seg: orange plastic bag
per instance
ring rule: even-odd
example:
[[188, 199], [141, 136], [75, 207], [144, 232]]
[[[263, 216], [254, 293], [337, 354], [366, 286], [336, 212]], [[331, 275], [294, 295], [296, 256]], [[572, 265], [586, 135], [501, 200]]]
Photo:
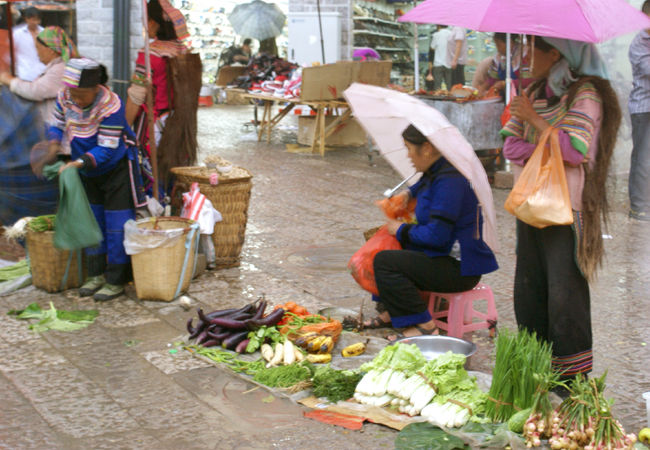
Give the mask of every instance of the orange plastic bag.
[[397, 250], [402, 249], [399, 241], [393, 236], [388, 233], [386, 226], [382, 226], [351, 258], [348, 263], [348, 267], [351, 271], [352, 276], [362, 288], [373, 294], [378, 295], [378, 291], [375, 281], [373, 263], [375, 255], [380, 251], [385, 250]]
[[376, 201], [377, 204], [388, 218], [398, 220], [402, 220], [409, 223], [412, 219], [415, 211], [416, 201], [414, 198], [410, 198], [405, 208], [404, 194], [400, 194], [392, 197]]
[[504, 206], [506, 210], [527, 224], [538, 228], [542, 228], [552, 225], [568, 225], [573, 223], [573, 216], [557, 129], [550, 127], [542, 133], [537, 146], [509, 195]]

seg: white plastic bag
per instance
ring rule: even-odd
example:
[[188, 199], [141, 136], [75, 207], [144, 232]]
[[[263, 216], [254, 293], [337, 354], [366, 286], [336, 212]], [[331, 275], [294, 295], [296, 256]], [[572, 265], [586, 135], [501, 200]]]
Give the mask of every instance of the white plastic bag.
[[167, 247], [173, 246], [180, 239], [185, 239], [184, 234], [184, 228], [177, 228], [166, 230], [156, 230], [139, 228], [136, 221], [132, 220], [128, 220], [124, 226], [125, 235], [124, 242], [125, 250], [127, 254], [132, 255], [151, 249]]

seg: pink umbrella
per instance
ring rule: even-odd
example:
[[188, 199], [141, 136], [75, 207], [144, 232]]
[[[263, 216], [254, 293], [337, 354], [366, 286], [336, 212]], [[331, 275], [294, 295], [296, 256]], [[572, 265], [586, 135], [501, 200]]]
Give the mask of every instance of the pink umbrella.
[[427, 0], [411, 10], [398, 20], [406, 22], [429, 23], [459, 26], [479, 31], [499, 32], [535, 35], [569, 39], [588, 42], [601, 42], [614, 37], [641, 29], [650, 28], [650, 20], [646, 15], [630, 6], [625, 0], [545, 0], [541, 2], [533, 2], [529, 0]]
[[[408, 156], [408, 151], [401, 136], [402, 131], [410, 124], [414, 125], [441, 153], [452, 165], [468, 179], [479, 201], [483, 218], [483, 239], [493, 251], [498, 251], [498, 240], [496, 230], [496, 217], [491, 188], [485, 171], [473, 148], [456, 127], [451, 124], [443, 114], [413, 96], [393, 90], [354, 82], [349, 88], [344, 91], [344, 95], [356, 119], [376, 143], [385, 159], [404, 177], [411, 175], [415, 170]], [[408, 181], [412, 184], [416, 182], [414, 178]]]

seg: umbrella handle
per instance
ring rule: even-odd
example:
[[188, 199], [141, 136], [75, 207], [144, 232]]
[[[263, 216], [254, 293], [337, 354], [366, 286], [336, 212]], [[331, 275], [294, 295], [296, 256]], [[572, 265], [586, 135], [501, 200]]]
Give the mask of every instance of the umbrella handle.
[[383, 195], [385, 196], [383, 197], [391, 198], [395, 193], [398, 190], [406, 183], [418, 173], [416, 171], [402, 181], [397, 185], [394, 188], [386, 190]]

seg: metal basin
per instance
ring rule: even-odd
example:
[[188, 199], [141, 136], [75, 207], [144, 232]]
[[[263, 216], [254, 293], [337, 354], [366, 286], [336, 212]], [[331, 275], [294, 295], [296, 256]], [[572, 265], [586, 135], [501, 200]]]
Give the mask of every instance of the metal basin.
[[459, 354], [463, 354], [468, 358], [474, 354], [477, 348], [474, 343], [453, 337], [443, 336], [417, 336], [415, 337], [410, 337], [397, 340], [397, 342], [407, 344], [416, 344], [426, 359], [431, 360], [448, 351]]

